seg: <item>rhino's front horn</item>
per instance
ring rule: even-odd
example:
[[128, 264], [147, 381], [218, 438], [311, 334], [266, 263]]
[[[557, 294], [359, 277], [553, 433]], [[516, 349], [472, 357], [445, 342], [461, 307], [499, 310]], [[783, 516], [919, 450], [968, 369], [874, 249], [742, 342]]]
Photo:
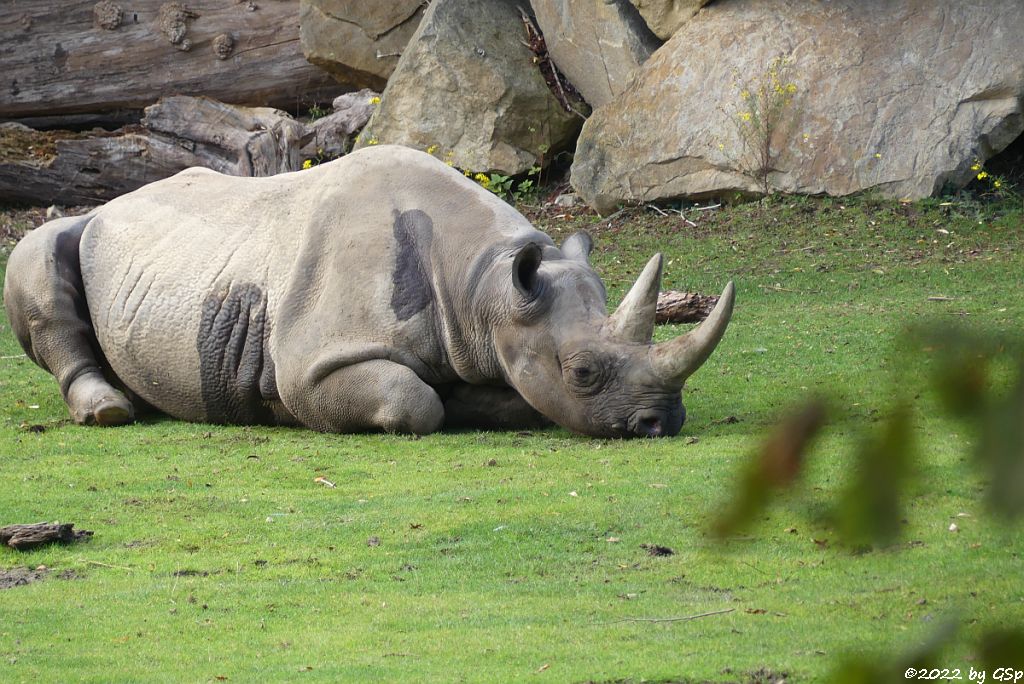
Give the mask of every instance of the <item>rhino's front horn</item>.
[[608, 332], [614, 338], [625, 343], [649, 344], [653, 335], [657, 302], [662, 273], [663, 261], [662, 256], [659, 252], [650, 259], [635, 283], [610, 318]]
[[725, 288], [716, 306], [707, 318], [696, 328], [685, 334], [668, 341], [655, 345], [651, 350], [651, 360], [654, 369], [666, 382], [682, 386], [686, 379], [700, 367], [712, 353], [724, 334], [730, 319], [734, 302], [734, 286], [731, 280]]

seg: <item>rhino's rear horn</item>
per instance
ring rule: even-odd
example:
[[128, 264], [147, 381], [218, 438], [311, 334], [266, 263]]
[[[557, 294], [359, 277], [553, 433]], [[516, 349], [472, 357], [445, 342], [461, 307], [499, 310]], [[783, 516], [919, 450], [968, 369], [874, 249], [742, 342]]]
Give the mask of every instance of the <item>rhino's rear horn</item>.
[[699, 368], [712, 353], [721, 339], [728, 325], [733, 308], [735, 294], [733, 282], [729, 281], [716, 306], [709, 316], [696, 328], [685, 334], [666, 342], [660, 343], [651, 348], [651, 360], [654, 370], [665, 382], [682, 386], [686, 379]]
[[651, 258], [634, 284], [610, 319], [608, 331], [613, 338], [626, 343], [649, 344], [653, 335], [658, 295], [661, 281], [663, 264], [662, 254], [658, 253]]

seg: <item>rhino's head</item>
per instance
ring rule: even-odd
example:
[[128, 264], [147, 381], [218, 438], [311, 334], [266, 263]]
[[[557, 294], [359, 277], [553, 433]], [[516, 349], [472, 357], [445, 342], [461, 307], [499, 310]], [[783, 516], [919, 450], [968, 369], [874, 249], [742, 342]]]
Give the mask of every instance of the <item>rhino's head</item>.
[[615, 313], [607, 315], [604, 286], [587, 261], [592, 243], [588, 235], [579, 233], [566, 240], [561, 250], [531, 242], [519, 249], [512, 263], [511, 313], [503, 315], [508, 324], [495, 326], [495, 348], [509, 383], [536, 409], [555, 422], [575, 432], [602, 437], [675, 436], [686, 418], [680, 394], [686, 379], [709, 357], [723, 335], [733, 310], [734, 288], [730, 281], [712, 313], [700, 326], [672, 340], [652, 345], [657, 300], [662, 272], [662, 255], [653, 256]]

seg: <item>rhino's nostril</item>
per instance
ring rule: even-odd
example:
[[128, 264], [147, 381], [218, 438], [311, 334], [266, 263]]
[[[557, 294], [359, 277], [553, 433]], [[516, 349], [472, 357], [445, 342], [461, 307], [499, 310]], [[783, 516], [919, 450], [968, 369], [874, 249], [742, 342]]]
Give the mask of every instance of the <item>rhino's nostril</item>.
[[663, 433], [663, 428], [661, 418], [656, 415], [646, 415], [638, 418], [635, 431], [639, 435], [649, 437], [660, 437]]

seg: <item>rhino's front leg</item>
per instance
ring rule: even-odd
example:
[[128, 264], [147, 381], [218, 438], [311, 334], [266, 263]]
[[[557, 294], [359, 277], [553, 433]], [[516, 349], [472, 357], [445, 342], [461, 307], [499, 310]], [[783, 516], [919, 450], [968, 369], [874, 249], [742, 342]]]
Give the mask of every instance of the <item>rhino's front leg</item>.
[[457, 429], [507, 430], [540, 428], [552, 425], [550, 421], [528, 404], [516, 390], [510, 387], [461, 384], [456, 384], [447, 392], [444, 400], [445, 420], [445, 427]]
[[308, 377], [297, 383], [281, 382], [281, 396], [287, 408], [304, 424], [317, 430], [329, 432], [349, 432], [375, 430], [404, 433], [427, 434], [439, 430], [444, 420], [444, 408], [438, 394], [409, 368], [387, 360], [369, 360], [335, 369], [319, 377]]

